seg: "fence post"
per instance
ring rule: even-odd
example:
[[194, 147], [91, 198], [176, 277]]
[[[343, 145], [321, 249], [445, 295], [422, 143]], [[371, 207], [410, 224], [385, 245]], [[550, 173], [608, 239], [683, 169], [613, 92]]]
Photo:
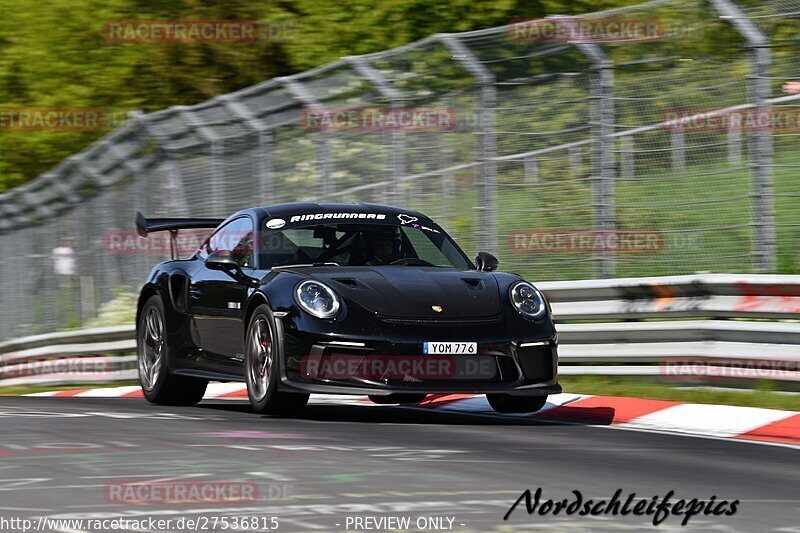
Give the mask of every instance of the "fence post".
[[[334, 192], [334, 188], [331, 180], [332, 166], [329, 133], [323, 131], [316, 134], [316, 139], [315, 139], [317, 158], [316, 162], [320, 173], [320, 196], [324, 199]], [[318, 99], [303, 85], [295, 79], [290, 77], [278, 78], [278, 79], [295, 99], [302, 103], [305, 106], [311, 108], [321, 108], [322, 106]]]
[[477, 232], [480, 249], [498, 253], [497, 219], [496, 162], [496, 134], [495, 130], [496, 114], [496, 99], [495, 76], [455, 34], [439, 34], [438, 38], [451, 53], [454, 60], [462, 64], [467, 71], [476, 79], [479, 85], [479, 125], [478, 160], [481, 164], [481, 178], [479, 186], [479, 201], [483, 204], [477, 207], [482, 214], [480, 228]]
[[[147, 135], [141, 123], [141, 112], [133, 111], [128, 116], [129, 122], [116, 130], [111, 136], [105, 138], [99, 142], [106, 153], [111, 154], [120, 166], [127, 170], [132, 181], [131, 190], [132, 198], [121, 200], [124, 209], [135, 209], [142, 212], [147, 216], [151, 216], [150, 203], [150, 192], [147, 187], [147, 175], [145, 168], [149, 162], [148, 157], [142, 152], [143, 144], [134, 152], [123, 150], [118, 139], [123, 136], [130, 135], [138, 140]], [[79, 300], [74, 309], [84, 323], [95, 315], [95, 303], [94, 280], [91, 276], [81, 275], [86, 272], [79, 268], [75, 278], [78, 287], [77, 291]], [[117, 259], [116, 267], [130, 268], [141, 271], [148, 268], [147, 258], [137, 254], [120, 263]], [[103, 248], [102, 253], [108, 254], [112, 253], [110, 249]], [[80, 252], [76, 251], [78, 261], [80, 262], [81, 256]], [[129, 229], [124, 226], [118, 229]]]
[[[162, 135], [156, 130], [152, 126], [147, 115], [137, 113], [136, 117], [142, 128], [143, 133], [153, 140], [163, 152], [164, 156], [164, 164], [167, 174], [164, 180], [164, 187], [167, 191], [165, 204], [170, 216], [191, 215], [189, 205], [186, 199], [184, 190], [182, 184], [180, 170], [175, 162], [173, 152]], [[153, 215], [157, 213], [155, 209]]]
[[243, 121], [258, 137], [258, 144], [259, 148], [257, 158], [259, 196], [265, 204], [270, 203], [277, 203], [274, 198], [275, 192], [272, 162], [273, 133], [269, 126], [261, 121], [244, 105], [234, 100], [231, 94], [220, 97], [222, 104], [236, 117]]
[[[95, 211], [92, 215], [94, 223], [99, 225], [103, 232], [114, 227], [114, 215], [116, 211], [115, 207], [111, 205], [110, 200], [113, 194], [113, 188], [100, 171], [96, 168], [80, 154], [70, 158], [74, 165], [74, 170], [83, 176], [87, 177], [92, 181], [97, 193], [92, 201], [96, 202]], [[100, 294], [109, 295], [121, 282], [118, 259], [104, 248], [104, 240], [102, 233], [95, 236], [92, 248], [96, 256], [95, 268], [92, 274], [95, 278]]]
[[[593, 130], [594, 155], [593, 162], [594, 186], [593, 213], [593, 230], [601, 232], [608, 232], [616, 229], [614, 199], [615, 163], [614, 158], [614, 115], [613, 96], [614, 78], [613, 63], [597, 43], [582, 43], [574, 45], [591, 63], [594, 74], [591, 86], [591, 96], [594, 103], [593, 110], [594, 119]], [[608, 278], [613, 277], [615, 270], [613, 250], [602, 249], [595, 254], [595, 278]]]
[[527, 157], [523, 159], [523, 169], [524, 183], [529, 184], [537, 184], [539, 175], [538, 170], [538, 160], [533, 157]]
[[732, 166], [739, 166], [742, 162], [742, 137], [741, 128], [734, 126], [729, 122], [727, 134], [728, 164]]
[[211, 160], [211, 175], [210, 184], [211, 198], [209, 204], [211, 212], [216, 216], [227, 216], [229, 209], [226, 200], [226, 183], [225, 172], [223, 168], [224, 147], [220, 138], [215, 132], [204, 123], [197, 119], [191, 111], [180, 106], [176, 108], [179, 114], [184, 117], [197, 134], [209, 145], [209, 153]]
[[15, 245], [11, 248], [18, 251], [18, 255], [10, 259], [16, 259], [16, 268], [12, 268], [14, 272], [28, 271], [31, 275], [26, 279], [16, 279], [11, 288], [14, 295], [13, 301], [14, 307], [22, 318], [17, 317], [14, 334], [18, 335], [24, 332], [24, 326], [31, 327], [35, 320], [31, 303], [36, 290], [36, 284], [41, 282], [41, 278], [44, 274], [41, 269], [37, 272], [34, 267], [34, 256], [32, 248], [33, 244], [32, 234], [33, 230], [30, 226], [26, 228], [18, 227], [14, 234]]
[[[770, 131], [756, 127], [751, 133], [750, 165], [753, 179], [752, 190], [754, 209], [754, 219], [753, 224], [757, 259], [756, 270], [765, 273], [774, 272], [776, 265], [775, 214], [773, 182], [773, 156], [772, 137]], [[730, 0], [710, 0], [715, 10], [745, 38], [750, 49], [750, 59], [752, 71], [748, 77], [748, 89], [757, 113], [768, 111], [771, 92], [768, 72], [771, 65], [770, 41], [766, 34]]]
[[148, 163], [148, 156], [155, 158], [144, 151], [147, 145], [146, 139], [151, 139], [142, 123], [142, 112], [138, 110], [130, 112], [128, 116], [130, 123], [134, 129], [136, 137], [140, 137], [141, 145], [139, 149], [139, 157], [143, 159], [134, 164], [130, 161], [128, 154], [120, 150], [116, 143], [108, 143], [107, 148], [121, 163], [127, 167], [133, 176], [135, 192], [134, 193], [136, 197], [134, 203], [137, 210], [143, 213], [147, 216], [151, 216], [150, 199], [148, 187], [148, 174], [144, 171]]
[[581, 173], [583, 165], [583, 159], [581, 149], [580, 147], [572, 147], [568, 149], [568, 153], [569, 165], [570, 171], [573, 176], [579, 176]]
[[[402, 92], [393, 87], [391, 83], [363, 57], [351, 56], [343, 59], [352, 65], [354, 71], [371, 83], [375, 88], [389, 103], [390, 108], [395, 109], [402, 107], [405, 98]], [[387, 194], [390, 199], [389, 203], [396, 203], [399, 199], [399, 190], [400, 178], [406, 175], [406, 141], [405, 132], [400, 129], [394, 129], [389, 133], [390, 139], [390, 151], [388, 163], [390, 167], [391, 183]]]
[[685, 132], [683, 128], [676, 128], [670, 132], [672, 157], [672, 171], [685, 171], [686, 165]]
[[634, 139], [629, 136], [620, 138], [620, 153], [621, 151], [620, 164], [621, 178], [624, 180], [632, 180], [635, 176], [636, 171], [635, 150]]
[[258, 166], [259, 168], [259, 193], [264, 200], [264, 203], [277, 203], [275, 196], [275, 186], [273, 162], [274, 133], [270, 130], [262, 130], [258, 132], [259, 144]]

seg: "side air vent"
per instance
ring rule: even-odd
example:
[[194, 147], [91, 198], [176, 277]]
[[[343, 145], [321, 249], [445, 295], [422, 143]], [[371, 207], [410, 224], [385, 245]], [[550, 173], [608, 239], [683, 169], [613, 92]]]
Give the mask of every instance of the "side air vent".
[[334, 278], [334, 282], [335, 281], [349, 287], [357, 288], [359, 286], [355, 279], [351, 278]]
[[477, 290], [483, 289], [484, 285], [483, 280], [474, 278], [462, 278], [469, 288]]
[[170, 296], [175, 310], [181, 313], [185, 313], [188, 312], [188, 279], [186, 275], [175, 273], [170, 276], [169, 281], [169, 286]]

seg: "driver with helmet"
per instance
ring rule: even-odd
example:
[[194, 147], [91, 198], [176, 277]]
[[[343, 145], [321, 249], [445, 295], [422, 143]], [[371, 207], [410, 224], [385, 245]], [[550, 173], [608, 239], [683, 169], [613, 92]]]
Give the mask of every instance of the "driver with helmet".
[[402, 258], [404, 254], [400, 253], [401, 241], [399, 229], [391, 226], [376, 226], [376, 228], [364, 233], [364, 238], [366, 239], [367, 257], [365, 264], [370, 266], [385, 265]]

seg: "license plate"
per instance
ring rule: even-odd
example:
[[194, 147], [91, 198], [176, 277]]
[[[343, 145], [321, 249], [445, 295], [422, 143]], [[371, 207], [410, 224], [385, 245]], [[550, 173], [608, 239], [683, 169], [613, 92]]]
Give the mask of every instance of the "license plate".
[[477, 354], [477, 342], [424, 342], [423, 348], [424, 354], [435, 355], [472, 355]]

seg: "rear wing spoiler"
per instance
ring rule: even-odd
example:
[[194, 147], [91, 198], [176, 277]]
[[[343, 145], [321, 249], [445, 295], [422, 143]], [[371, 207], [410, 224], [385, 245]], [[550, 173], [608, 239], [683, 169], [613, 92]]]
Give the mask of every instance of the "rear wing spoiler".
[[135, 218], [136, 232], [142, 237], [147, 237], [149, 233], [164, 231], [169, 231], [171, 236], [171, 255], [174, 260], [176, 257], [176, 238], [179, 230], [186, 229], [199, 229], [208, 228], [213, 229], [220, 225], [226, 219], [196, 218], [157, 218], [147, 219], [141, 212], [137, 212]]
[[147, 219], [141, 212], [137, 212], [135, 221], [137, 232], [141, 237], [147, 237], [148, 233], [163, 231], [177, 231], [183, 229], [217, 228], [225, 219], [177, 218], [157, 218]]

